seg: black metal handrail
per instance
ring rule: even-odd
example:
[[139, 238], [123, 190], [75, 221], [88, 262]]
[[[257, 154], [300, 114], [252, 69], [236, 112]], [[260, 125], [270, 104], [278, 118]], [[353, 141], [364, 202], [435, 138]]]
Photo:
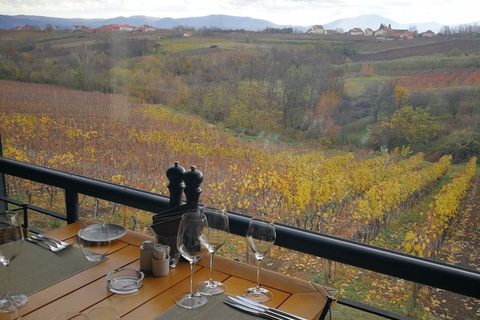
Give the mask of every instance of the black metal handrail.
[[[313, 232], [281, 224], [276, 224], [277, 238], [275, 245], [369, 270], [442, 289], [480, 299], [480, 272], [471, 269], [450, 265], [436, 261], [413, 256], [399, 252]], [[78, 220], [78, 197], [79, 193], [125, 205], [150, 212], [157, 213], [167, 209], [169, 201], [168, 197], [128, 187], [118, 185], [14, 160], [0, 157], [0, 173], [11, 175], [65, 189], [67, 221], [72, 222]], [[246, 232], [250, 217], [229, 211], [230, 229], [231, 233], [243, 236]]]

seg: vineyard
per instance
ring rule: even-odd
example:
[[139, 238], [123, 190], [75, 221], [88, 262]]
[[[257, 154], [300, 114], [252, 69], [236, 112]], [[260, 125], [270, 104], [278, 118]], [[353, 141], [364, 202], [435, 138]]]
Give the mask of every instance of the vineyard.
[[[166, 169], [177, 160], [185, 167], [195, 164], [204, 175], [200, 202], [215, 206], [226, 205], [229, 210], [251, 215], [265, 215], [278, 222], [361, 242], [379, 241], [390, 226], [433, 193], [428, 209], [414, 217], [411, 226], [397, 235], [397, 242], [384, 245], [401, 251], [427, 257], [434, 257], [442, 250], [442, 243], [450, 226], [454, 224], [463, 200], [472, 185], [476, 172], [476, 157], [472, 159], [458, 174], [451, 176], [451, 157], [447, 155], [432, 163], [427, 162], [422, 153], [409, 156], [399, 151], [376, 153], [369, 151], [349, 152], [276, 144], [263, 140], [247, 140], [193, 118], [187, 118], [157, 105], [135, 103], [120, 95], [81, 92], [56, 86], [0, 81], [0, 124], [4, 156], [156, 193], [168, 195]], [[267, 264], [279, 271], [328, 283], [340, 289], [342, 295], [396, 311], [420, 318], [433, 319], [428, 309], [434, 305], [427, 287], [419, 293], [418, 300], [425, 307], [416, 308], [411, 293], [413, 284], [397, 279], [370, 274], [366, 281], [366, 273], [348, 266], [328, 263], [319, 258], [305, 256], [276, 248]], [[152, 213], [139, 212], [110, 203], [84, 197], [81, 201], [81, 215], [103, 214], [110, 219], [122, 220], [128, 228], [147, 231]], [[45, 208], [63, 212], [62, 192], [54, 188], [7, 177], [8, 194]], [[231, 244], [223, 254], [236, 258], [245, 259], [243, 240], [232, 237]]]
[[410, 89], [425, 90], [427, 89], [444, 88], [459, 86], [475, 86], [480, 84], [480, 70], [477, 68], [470, 68], [468, 69], [460, 69], [444, 71], [430, 72], [424, 72], [411, 76], [405, 77], [400, 80], [400, 84], [405, 87]]

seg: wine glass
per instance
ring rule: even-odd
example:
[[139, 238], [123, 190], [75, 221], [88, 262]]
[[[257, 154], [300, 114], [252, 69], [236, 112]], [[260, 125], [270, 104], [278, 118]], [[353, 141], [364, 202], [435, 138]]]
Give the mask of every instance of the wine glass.
[[111, 242], [110, 236], [110, 232], [107, 225], [103, 220], [92, 219], [90, 220], [86, 220], [83, 225], [78, 234], [78, 241], [83, 253], [87, 260], [95, 262], [103, 261], [110, 248]]
[[55, 316], [52, 320], [89, 320], [89, 318], [86, 314], [82, 313], [70, 312], [65, 312], [67, 313], [62, 313]]
[[0, 261], [6, 268], [6, 279], [7, 281], [6, 286], [7, 292], [5, 296], [0, 298], [0, 308], [4, 308], [4, 305], [8, 306], [12, 300], [15, 301], [16, 306], [19, 308], [23, 307], [28, 301], [27, 295], [21, 294], [12, 294], [10, 291], [10, 263], [23, 249], [25, 240], [24, 239], [23, 228], [20, 222], [18, 214], [13, 211], [8, 211], [0, 213]]
[[3, 304], [0, 305], [0, 320], [16, 320], [21, 319], [20, 313], [14, 301], [9, 299], [6, 299]]
[[275, 242], [276, 236], [275, 227], [273, 221], [268, 221], [258, 217], [254, 217], [250, 220], [246, 235], [246, 237], [249, 245], [253, 251], [256, 259], [258, 268], [257, 271], [257, 280], [256, 287], [248, 288], [243, 292], [243, 296], [246, 298], [256, 302], [268, 302], [274, 295], [268, 290], [264, 288], [260, 288], [260, 284], [259, 280], [262, 260]]
[[120, 318], [118, 312], [115, 308], [111, 307], [97, 307], [88, 312], [88, 316], [89, 320], [119, 320]]
[[178, 250], [183, 257], [190, 262], [191, 268], [190, 291], [189, 293], [183, 293], [175, 299], [177, 305], [187, 309], [196, 309], [206, 304], [207, 302], [207, 298], [199, 293], [193, 291], [193, 282], [195, 263], [203, 257], [207, 250], [202, 244], [200, 238], [208, 232], [208, 222], [206, 217], [203, 213], [197, 212], [191, 212], [183, 214], [180, 222], [177, 239], [177, 246]]
[[210, 280], [200, 282], [197, 286], [197, 291], [208, 296], [220, 294], [225, 292], [226, 288], [224, 284], [218, 281], [213, 281], [213, 273], [214, 255], [216, 251], [226, 243], [229, 232], [229, 223], [226, 209], [219, 210], [214, 208], [204, 207], [203, 213], [207, 219], [209, 232], [204, 234], [200, 239], [211, 255], [210, 260]]

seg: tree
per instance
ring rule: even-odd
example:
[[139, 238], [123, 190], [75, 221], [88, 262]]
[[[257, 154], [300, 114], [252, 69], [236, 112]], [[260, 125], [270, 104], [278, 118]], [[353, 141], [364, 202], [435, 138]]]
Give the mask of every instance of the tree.
[[223, 87], [216, 87], [211, 89], [210, 89], [208, 93], [204, 96], [203, 107], [201, 111], [201, 115], [211, 122], [217, 122], [225, 120], [227, 113], [226, 101], [225, 96], [223, 92]]
[[87, 81], [90, 77], [91, 73], [90, 67], [91, 67], [92, 60], [95, 54], [95, 52], [89, 48], [87, 46], [84, 42], [79, 48], [72, 53], [74, 58], [78, 62], [78, 66], [75, 70], [75, 76], [77, 83], [81, 89], [86, 89], [86, 85]]
[[410, 25], [408, 30], [415, 35], [419, 34], [418, 33], [418, 29], [416, 25]]
[[380, 123], [372, 125], [368, 130], [370, 135], [369, 142], [370, 146], [376, 149], [386, 146], [392, 150], [398, 147], [409, 146], [413, 149], [421, 145], [430, 141], [437, 136], [442, 127], [438, 122], [434, 121], [426, 109], [418, 108], [414, 110], [411, 106], [407, 106], [395, 112], [390, 121], [384, 120]]
[[374, 123], [378, 122], [378, 118], [381, 112], [389, 113], [390, 111], [394, 109], [395, 103], [394, 104], [395, 99], [394, 94], [395, 94], [396, 82], [395, 80], [388, 80], [382, 83], [378, 81], [373, 83], [365, 88], [363, 95], [364, 99], [369, 103], [370, 107], [370, 112], [374, 119]]
[[231, 108], [229, 119], [230, 124], [235, 127], [241, 129], [250, 134], [256, 134], [263, 131], [268, 132], [277, 132], [281, 131], [281, 125], [282, 113], [278, 109], [275, 102], [269, 100], [266, 89], [260, 86], [256, 82], [251, 85], [243, 84], [239, 87], [239, 92]]
[[445, 101], [446, 107], [448, 111], [452, 116], [453, 119], [456, 119], [456, 116], [460, 108], [462, 100], [463, 100], [464, 92], [463, 90], [453, 89], [451, 89], [443, 95], [443, 100]]
[[397, 86], [395, 90], [395, 100], [397, 103], [397, 109], [400, 109], [407, 105], [408, 101], [409, 93], [408, 93], [406, 88], [402, 86]]

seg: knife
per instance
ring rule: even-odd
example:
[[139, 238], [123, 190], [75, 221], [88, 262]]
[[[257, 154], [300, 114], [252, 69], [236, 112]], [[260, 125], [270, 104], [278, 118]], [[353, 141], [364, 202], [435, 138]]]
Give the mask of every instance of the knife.
[[264, 305], [250, 300], [241, 296], [236, 296], [236, 298], [231, 296], [229, 296], [230, 298], [238, 303], [261, 310], [267, 310], [271, 312], [275, 313], [284, 318], [290, 320], [308, 320], [304, 318], [293, 314], [292, 314], [273, 308]]
[[235, 297], [229, 296], [230, 299], [239, 304], [246, 307], [254, 310], [258, 312], [263, 312], [269, 314], [278, 318], [282, 320], [305, 320], [307, 319], [300, 318], [291, 314], [271, 308], [267, 307], [267, 306], [256, 303], [253, 302], [245, 298], [239, 296]]
[[272, 320], [284, 320], [284, 318], [279, 317], [275, 315], [267, 313], [264, 311], [259, 311], [231, 301], [225, 300], [223, 302], [228, 305], [232, 307], [253, 315], [259, 316]]

